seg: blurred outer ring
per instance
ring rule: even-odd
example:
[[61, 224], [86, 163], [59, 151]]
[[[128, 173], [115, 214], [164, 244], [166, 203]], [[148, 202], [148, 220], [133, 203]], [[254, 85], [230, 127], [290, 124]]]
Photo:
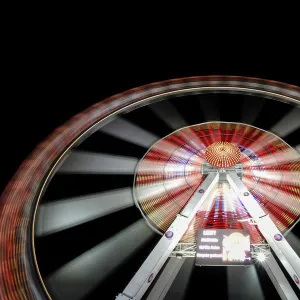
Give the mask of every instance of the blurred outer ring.
[[176, 94], [188, 94], [206, 92], [228, 91], [255, 94], [295, 105], [300, 107], [300, 88], [295, 86], [273, 81], [251, 78], [231, 76], [208, 76], [206, 77], [194, 77], [170, 80], [147, 85], [124, 92], [113, 96], [92, 106], [83, 112], [75, 116], [63, 125], [57, 128], [46, 140], [39, 144], [29, 157], [24, 161], [2, 194], [0, 202], [0, 299], [45, 299], [47, 294], [50, 298], [39, 273], [34, 252], [34, 221], [38, 203], [49, 180], [54, 173], [55, 168], [59, 165], [67, 152], [75, 145], [81, 141], [84, 135], [91, 134], [98, 129], [111, 117], [118, 114]]

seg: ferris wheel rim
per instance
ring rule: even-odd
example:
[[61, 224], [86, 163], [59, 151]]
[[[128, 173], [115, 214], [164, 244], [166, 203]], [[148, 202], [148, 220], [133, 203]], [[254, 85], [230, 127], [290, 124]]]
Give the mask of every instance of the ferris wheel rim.
[[[24, 232], [24, 227], [28, 230], [30, 222], [32, 226], [31, 234], [26, 229], [22, 242], [25, 242], [29, 235], [31, 235], [34, 241], [34, 225], [35, 216], [42, 192], [57, 166], [58, 166], [65, 154], [84, 136], [89, 133], [101, 123], [113, 116], [118, 114], [133, 106], [167, 96], [179, 94], [196, 92], [200, 90], [213, 91], [217, 89], [225, 91], [230, 91], [230, 90], [263, 94], [268, 97], [281, 99], [300, 107], [300, 88], [294, 86], [273, 81], [245, 77], [229, 76], [209, 76], [205, 77], [194, 77], [170, 80], [147, 85], [113, 96], [90, 107], [82, 113], [77, 115], [54, 131], [47, 139], [37, 146], [29, 157], [25, 160], [17, 171], [12, 179], [5, 189], [1, 197], [1, 205], [3, 208], [1, 215], [0, 228], [0, 241], [4, 246], [4, 251], [0, 252], [2, 261], [6, 261], [5, 253], [9, 253], [6, 242], [11, 242], [10, 246], [16, 249], [24, 251], [24, 256], [20, 254], [18, 257], [22, 263], [17, 264], [19, 270], [26, 266], [26, 271], [31, 272], [28, 263], [30, 260], [27, 247], [23, 244], [16, 246], [16, 240], [11, 241], [7, 241], [3, 233], [7, 230], [14, 228], [16, 219], [12, 218], [10, 224], [7, 214], [11, 214], [17, 211], [21, 211], [26, 207], [25, 213], [20, 218], [17, 223]], [[34, 288], [29, 286], [29, 282], [32, 278], [32, 274], [26, 274], [18, 283], [19, 290], [26, 290], [33, 298]], [[0, 295], [9, 294], [14, 292], [14, 284], [10, 284], [2, 279], [0, 285], [3, 285], [0, 290]], [[30, 181], [29, 177], [36, 177], [36, 171], [40, 181], [38, 185]], [[159, 93], [147, 97], [140, 91], [148, 91], [148, 95], [152, 89]], [[81, 123], [89, 113], [94, 113], [93, 118], [86, 120], [83, 126]], [[8, 207], [13, 198], [17, 200], [13, 207]], [[191, 86], [198, 84], [205, 84], [209, 85], [196, 88]], [[43, 161], [43, 157], [50, 155], [50, 161]], [[166, 93], [158, 92], [159, 88], [167, 90]], [[233, 80], [236, 85], [242, 85], [238, 87], [231, 85]], [[76, 131], [70, 127], [77, 125]], [[32, 219], [32, 214], [33, 204], [34, 206], [34, 214]], [[39, 273], [35, 257], [36, 270]], [[116, 104], [123, 99], [124, 103]], [[31, 219], [25, 220], [28, 215]], [[21, 192], [24, 197], [19, 197]], [[8, 263], [8, 269], [12, 267]], [[245, 87], [248, 83], [249, 89]], [[55, 153], [48, 153], [52, 150]], [[259, 85], [254, 88], [253, 85]], [[74, 130], [70, 135], [70, 131]]]

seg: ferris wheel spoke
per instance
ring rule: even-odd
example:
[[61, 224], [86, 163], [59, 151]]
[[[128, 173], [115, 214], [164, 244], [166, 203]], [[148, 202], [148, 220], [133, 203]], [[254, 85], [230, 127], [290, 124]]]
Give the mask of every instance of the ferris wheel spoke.
[[142, 219], [140, 213], [134, 205], [121, 210], [113, 212], [111, 214], [91, 220], [52, 234], [36, 237], [35, 242], [36, 253], [40, 262], [39, 265], [43, 278], [46, 278], [60, 268], [71, 261], [84, 253], [114, 236], [129, 226]]
[[173, 105], [170, 101], [166, 100], [165, 101], [161, 101], [151, 105], [149, 107], [154, 113], [157, 116], [171, 128], [171, 129], [176, 130], [182, 127], [184, 127], [188, 125], [187, 123], [178, 111]]
[[300, 132], [300, 128], [297, 129], [289, 134], [284, 138], [284, 141], [290, 145], [290, 146], [295, 147], [296, 147], [300, 146], [299, 143]]
[[[201, 183], [207, 172], [212, 171], [206, 150], [210, 145], [220, 141], [235, 144], [241, 153], [242, 158], [237, 166], [239, 174], [250, 192], [271, 218], [277, 220], [283, 233], [300, 249], [300, 244], [289, 231], [297, 225], [298, 209], [298, 181], [299, 157], [290, 146], [299, 145], [300, 127], [299, 110], [285, 102], [280, 102], [270, 98], [263, 98], [250, 91], [246, 93], [228, 89], [230, 91], [210, 90], [172, 95], [154, 98], [156, 102], [139, 104], [136, 108], [130, 105], [129, 111], [119, 114], [117, 110], [107, 124], [98, 123], [100, 129], [93, 133], [86, 131], [72, 148], [68, 150], [64, 159], [46, 184], [44, 193], [40, 198], [35, 223], [35, 235], [34, 246], [38, 267], [46, 288], [53, 299], [111, 299], [121, 292], [156, 244], [160, 236], [154, 232], [162, 233]], [[180, 243], [195, 243], [197, 228], [248, 228], [254, 243], [263, 241], [258, 231], [246, 222], [238, 222], [251, 217], [222, 177], [209, 202], [200, 208]], [[182, 281], [188, 282], [194, 276], [192, 259], [187, 272], [179, 272], [170, 289], [166, 299], [171, 299], [182, 292]], [[259, 285], [256, 272], [249, 271], [244, 277], [253, 277], [253, 282]], [[224, 281], [225, 290], [234, 293], [234, 287]], [[270, 130], [285, 140], [278, 139]], [[207, 276], [203, 272], [201, 279]], [[261, 292], [258, 287], [257, 294]]]
[[79, 300], [84, 298], [93, 290], [115, 270], [138, 251], [143, 245], [155, 235], [153, 231], [145, 224], [144, 220], [139, 220], [119, 233], [107, 240], [92, 248], [63, 266], [50, 275], [46, 280], [47, 287], [58, 299], [71, 300]]
[[67, 173], [61, 173], [57, 172], [54, 176], [49, 184], [48, 188], [43, 196], [41, 203], [45, 203], [81, 196], [100, 193], [113, 190], [127, 187], [132, 186], [133, 178], [132, 174], [89, 174]]
[[[245, 294], [251, 295], [254, 299], [265, 299], [263, 291], [261, 287], [259, 277], [255, 266], [250, 266], [252, 267], [245, 268], [227, 267], [227, 279], [228, 299], [243, 299]], [[243, 284], [245, 282], [249, 283], [247, 285]]]
[[58, 172], [63, 173], [98, 174], [133, 174], [138, 161], [138, 159], [133, 157], [120, 156], [107, 154], [103, 153], [94, 153], [75, 150], [70, 153], [70, 154], [59, 169]]
[[215, 121], [220, 120], [220, 104], [216, 96], [215, 98], [214, 95], [206, 95], [207, 97], [205, 98], [199, 97], [200, 105], [204, 117], [206, 121]]
[[76, 147], [76, 150], [95, 153], [107, 153], [111, 155], [125, 156], [130, 157], [135, 156], [133, 157], [141, 158], [145, 153], [145, 148], [141, 146], [132, 143], [124, 140], [105, 133], [100, 131], [96, 131], [83, 142]]
[[119, 189], [97, 194], [93, 194], [85, 196], [66, 199], [47, 203], [40, 205], [40, 207], [37, 215], [36, 232], [37, 237], [54, 233], [92, 220], [96, 218], [102, 217], [112, 213], [134, 205], [131, 188], [127, 188]]
[[[185, 97], [184, 101], [182, 101], [182, 97], [177, 97], [172, 99], [172, 101], [170, 100], [171, 103], [176, 109], [180, 114], [189, 126], [190, 125], [196, 124], [204, 122], [203, 112], [199, 107], [199, 101], [198, 96], [200, 95], [190, 95]], [[194, 113], [190, 113], [191, 111], [196, 112]]]
[[123, 115], [122, 118], [123, 118], [129, 122], [134, 124], [139, 127], [161, 138], [170, 133], [170, 127], [159, 117], [149, 108], [152, 104], [150, 105], [141, 107], [139, 109], [135, 110]]
[[[270, 99], [265, 99], [265, 104], [262, 108], [260, 112], [253, 125], [259, 128], [261, 128], [265, 130], [270, 131], [275, 125], [282, 117], [290, 112], [292, 108], [291, 106], [279, 101], [274, 101]], [[272, 107], [272, 111], [270, 111], [270, 107]]]
[[103, 127], [99, 129], [100, 131], [111, 135], [120, 139], [125, 140], [143, 147], [148, 148], [156, 141], [159, 139], [157, 136], [124, 119], [118, 118], [112, 121]]
[[285, 115], [271, 128], [271, 132], [273, 132], [279, 136], [279, 137], [284, 138], [293, 132], [300, 128], [300, 109], [295, 107], [290, 112]]
[[254, 124], [256, 120], [264, 106], [266, 102], [264, 98], [251, 97], [244, 95], [244, 102], [242, 108], [241, 119], [243, 123], [250, 124]]
[[222, 98], [220, 99], [219, 100], [219, 104], [220, 120], [227, 122], [240, 122], [241, 120], [242, 113], [243, 107], [243, 100], [242, 95], [238, 94], [222, 94]]

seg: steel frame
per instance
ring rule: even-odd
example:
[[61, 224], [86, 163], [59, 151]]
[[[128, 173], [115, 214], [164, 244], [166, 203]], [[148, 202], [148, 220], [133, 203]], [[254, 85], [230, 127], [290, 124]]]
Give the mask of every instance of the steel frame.
[[259, 230], [262, 234], [276, 255], [299, 289], [300, 289], [300, 259], [292, 248], [285, 239], [279, 230], [275, 225], [268, 214], [267, 216], [264, 211], [251, 194], [243, 183], [238, 177], [235, 173], [227, 173], [227, 179], [229, 183], [247, 210], [250, 215], [254, 220]]
[[[178, 243], [170, 255], [170, 257], [175, 257], [179, 259], [189, 257], [195, 257], [196, 253], [196, 243]], [[258, 254], [259, 253], [263, 252], [267, 258], [271, 253], [269, 244], [264, 243], [266, 244], [251, 244], [251, 257], [256, 258]]]
[[[252, 245], [252, 254], [255, 258], [261, 251], [265, 254], [266, 258], [263, 264], [275, 287], [283, 300], [287, 299], [292, 300], [297, 299], [297, 297], [269, 249], [271, 247], [280, 261], [300, 290], [300, 259], [291, 247], [268, 215], [267, 216], [263, 210], [240, 179], [236, 172], [226, 172], [226, 178], [229, 183], [252, 218], [240, 221], [246, 221], [258, 228], [266, 240], [268, 244], [257, 244]], [[219, 181], [219, 173], [213, 172], [209, 173], [207, 177], [190, 199], [188, 203], [171, 225], [135, 275], [121, 294], [116, 297], [117, 300], [137, 300], [141, 299], [164, 264], [169, 256], [178, 258], [195, 257], [196, 247], [195, 243], [178, 243], [186, 231], [190, 222], [205, 200], [214, 186]], [[170, 281], [167, 276], [159, 288], [165, 293], [170, 286]]]
[[200, 186], [196, 191], [180, 214], [178, 214], [176, 218], [150, 254], [137, 272], [122, 293], [115, 298], [118, 300], [125, 300], [132, 299], [137, 300], [141, 299], [144, 294], [151, 284], [165, 262], [188, 228], [189, 224], [213, 188], [217, 183], [220, 175], [218, 174], [209, 174]]
[[282, 300], [297, 300], [298, 298], [297, 296], [291, 287], [289, 283], [277, 262], [276, 261], [272, 253], [269, 253], [265, 260], [261, 262], [263, 266], [270, 278], [276, 289]]

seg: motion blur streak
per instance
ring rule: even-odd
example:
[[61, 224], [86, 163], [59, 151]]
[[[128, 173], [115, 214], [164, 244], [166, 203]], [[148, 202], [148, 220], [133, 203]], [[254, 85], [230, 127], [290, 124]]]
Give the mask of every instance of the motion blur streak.
[[41, 236], [46, 235], [66, 229], [92, 220], [112, 213], [134, 205], [131, 188], [119, 189], [102, 193], [78, 197], [67, 199], [63, 199], [58, 201], [46, 203], [41, 205], [37, 214], [36, 233], [37, 236]]
[[90, 174], [133, 174], [138, 161], [136, 158], [130, 157], [113, 155], [101, 153], [93, 153], [75, 150], [70, 152], [70, 154], [59, 169], [58, 172], [61, 173], [67, 173]]
[[[33, 213], [36, 209], [37, 201], [55, 170], [56, 165], [63, 156], [82, 138], [97, 129], [113, 115], [123, 113], [138, 106], [150, 104], [154, 99], [158, 100], [168, 94], [169, 96], [187, 94], [197, 92], [202, 93], [206, 91], [241, 91], [252, 94], [298, 105], [300, 104], [300, 91], [299, 87], [277, 82], [260, 79], [232, 76], [206, 76], [175, 79], [145, 85], [113, 96], [97, 103], [74, 117], [58, 128], [40, 144], [36, 148], [22, 164], [2, 194], [0, 201], [0, 296], [0, 300], [44, 299], [41, 283], [36, 277], [37, 263], [33, 267], [32, 258], [32, 250], [34, 253], [34, 240], [31, 235]], [[137, 143], [147, 149], [158, 138], [154, 135], [144, 131], [128, 122], [113, 121], [103, 128], [103, 132], [109, 132], [109, 128], [114, 127], [121, 129], [118, 136]], [[123, 130], [122, 125], [138, 130], [127, 133], [127, 129]], [[197, 183], [202, 181], [196, 178]]]
[[55, 299], [74, 300], [78, 300], [82, 299], [117, 268], [128, 259], [146, 242], [154, 235], [153, 231], [145, 224], [144, 220], [139, 220], [116, 235], [91, 249], [65, 265], [49, 276], [49, 277], [46, 281], [50, 291], [55, 295]]
[[259, 115], [265, 103], [265, 100], [261, 98], [254, 103], [249, 101], [245, 101], [242, 108], [242, 121], [247, 124], [254, 124], [255, 121]]
[[300, 240], [293, 232], [289, 231], [285, 236], [286, 239], [290, 245], [300, 258]]
[[271, 130], [271, 132], [273, 132], [279, 136], [283, 138], [285, 137], [296, 130], [300, 127], [300, 112], [299, 108], [293, 108], [290, 112], [285, 115]]
[[276, 170], [267, 170], [269, 171], [261, 170], [252, 170], [248, 169], [244, 171], [244, 175], [251, 176], [252, 173], [257, 177], [268, 180], [274, 181], [278, 181], [289, 184], [294, 184], [297, 177], [298, 175], [299, 177], [299, 172], [295, 171], [281, 170], [280, 171]]
[[175, 130], [179, 128], [187, 126], [186, 122], [176, 109], [170, 102], [166, 100], [167, 101], [162, 101], [149, 106], [150, 109], [164, 122], [172, 129]]
[[257, 272], [254, 265], [246, 268], [236, 267], [227, 267], [227, 276], [228, 298], [230, 300], [238, 300], [242, 299], [247, 295], [251, 295], [251, 299], [259, 300], [263, 300], [265, 299], [259, 280]]
[[216, 108], [217, 103], [215, 102], [210, 101], [210, 99], [205, 100], [207, 101], [200, 101], [200, 106], [201, 108], [206, 121], [215, 121], [220, 120], [220, 110], [217, 106]]
[[[283, 165], [289, 163], [295, 163], [299, 162], [299, 154], [292, 148], [287, 148], [283, 149], [279, 150], [281, 151], [266, 153], [259, 156], [259, 159], [263, 161], [263, 164], [266, 170], [266, 167], [278, 166]], [[244, 163], [244, 167], [248, 167], [251, 165], [251, 161], [249, 160], [250, 161]], [[254, 145], [251, 150], [258, 152], [256, 150], [260, 148], [255, 146], [257, 145]]]
[[194, 267], [194, 260], [195, 259], [187, 257], [189, 258], [185, 258], [183, 265], [180, 269], [171, 286], [164, 299], [162, 300], [175, 300], [173, 299], [182, 300], [187, 299], [186, 296], [186, 292], [187, 292], [190, 280]]
[[160, 138], [147, 131], [137, 126], [126, 120], [119, 118], [112, 120], [109, 124], [108, 124], [101, 128], [100, 131], [111, 135], [118, 138], [131, 142], [135, 144], [143, 147], [148, 148], [156, 141]]
[[[207, 122], [180, 129], [156, 142], [139, 163], [136, 172], [136, 178], [134, 188], [135, 201], [155, 229], [164, 232], [170, 225], [205, 176], [202, 172], [206, 167], [198, 146], [196, 150], [190, 142], [189, 137], [199, 137], [194, 141], [201, 140], [198, 144], [207, 147], [217, 142], [224, 142], [231, 143], [239, 148], [242, 154], [240, 161], [244, 171], [242, 180], [258, 202], [262, 205], [265, 212], [269, 214], [282, 233], [294, 224], [300, 216], [299, 185], [300, 155], [281, 139], [273, 134], [255, 127], [241, 123], [219, 122]], [[247, 218], [248, 214], [239, 200], [225, 183], [220, 183], [216, 188], [218, 192], [207, 213], [200, 210], [196, 215], [185, 235], [181, 238], [181, 242], [194, 242], [196, 233], [198, 228], [240, 228], [249, 226], [249, 224], [238, 222], [239, 219]], [[251, 242], [260, 243], [265, 241], [255, 227], [250, 227]], [[161, 174], [151, 172], [151, 170], [161, 170]], [[190, 135], [190, 131], [194, 131], [194, 136]]]

